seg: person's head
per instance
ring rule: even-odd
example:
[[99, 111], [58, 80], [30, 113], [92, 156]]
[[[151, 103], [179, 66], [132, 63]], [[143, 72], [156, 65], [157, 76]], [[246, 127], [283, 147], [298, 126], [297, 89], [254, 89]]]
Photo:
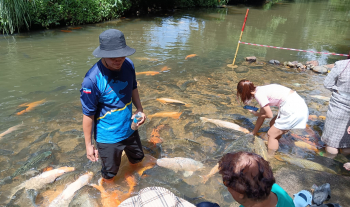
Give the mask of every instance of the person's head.
[[237, 95], [244, 104], [248, 104], [252, 99], [254, 95], [256, 87], [255, 87], [253, 83], [248, 80], [244, 79], [240, 81], [239, 82], [237, 85]]
[[93, 53], [94, 56], [97, 57], [102, 58], [102, 60], [104, 64], [108, 69], [115, 70], [119, 70], [121, 67], [126, 57], [131, 55], [135, 53], [135, 49], [131, 48], [130, 47], [126, 45], [124, 34], [120, 31], [115, 29], [108, 29], [100, 34], [99, 37], [100, 46], [95, 49]]
[[260, 156], [254, 153], [239, 151], [241, 152], [229, 153], [223, 156], [219, 162], [219, 172], [222, 176], [223, 182], [234, 199], [239, 203], [243, 205], [248, 202], [259, 202], [267, 199], [270, 194], [273, 185], [275, 181], [271, 167], [270, 168], [269, 163]]

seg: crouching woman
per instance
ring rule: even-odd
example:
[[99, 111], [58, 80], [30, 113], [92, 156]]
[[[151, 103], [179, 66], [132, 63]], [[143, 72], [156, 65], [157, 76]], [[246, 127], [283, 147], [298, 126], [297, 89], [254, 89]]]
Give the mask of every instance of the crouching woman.
[[[276, 84], [273, 84], [261, 86], [254, 86], [254, 84], [248, 80], [241, 80], [237, 86], [237, 97], [239, 97], [244, 104], [249, 104], [251, 100], [256, 99], [260, 106], [260, 112], [249, 110], [252, 114], [258, 117], [252, 134], [256, 135], [266, 118], [272, 118], [270, 124], [270, 128], [268, 132], [268, 147], [269, 155], [274, 155], [275, 151], [277, 151], [279, 147], [279, 143], [278, 141], [284, 133], [287, 133], [291, 129], [305, 129], [309, 113], [308, 108], [304, 100], [294, 91], [284, 86]], [[279, 107], [278, 114], [273, 118], [273, 114], [270, 106]]]
[[235, 153], [229, 153], [223, 156], [219, 162], [219, 172], [222, 176], [223, 182], [234, 199], [242, 205], [239, 207], [295, 207], [292, 199], [280, 186], [275, 183], [275, 179], [272, 170], [267, 161], [257, 154], [245, 152], [237, 152]]

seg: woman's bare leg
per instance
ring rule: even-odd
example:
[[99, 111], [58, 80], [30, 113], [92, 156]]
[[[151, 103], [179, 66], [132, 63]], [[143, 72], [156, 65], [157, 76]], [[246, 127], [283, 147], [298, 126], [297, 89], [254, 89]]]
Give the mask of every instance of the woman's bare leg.
[[333, 159], [337, 156], [338, 152], [338, 149], [333, 147], [327, 146], [326, 145], [325, 151], [326, 149], [325, 157], [327, 157]]
[[270, 122], [270, 126], [271, 128], [274, 124], [277, 117], [277, 114]]
[[274, 126], [272, 126], [269, 130], [267, 134], [268, 134], [268, 152], [270, 156], [273, 156], [278, 149], [279, 147], [279, 143], [278, 141], [284, 133], [285, 133], [289, 130], [281, 130], [277, 128]]

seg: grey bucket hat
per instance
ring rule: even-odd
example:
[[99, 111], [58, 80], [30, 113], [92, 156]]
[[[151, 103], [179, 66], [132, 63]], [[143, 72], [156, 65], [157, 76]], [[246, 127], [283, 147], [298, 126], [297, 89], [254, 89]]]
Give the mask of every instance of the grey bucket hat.
[[95, 49], [93, 53], [94, 57], [105, 58], [112, 58], [129, 56], [135, 53], [136, 50], [127, 46], [125, 40], [124, 35], [121, 31], [114, 29], [110, 29], [103, 32], [99, 35], [99, 38], [100, 46]]

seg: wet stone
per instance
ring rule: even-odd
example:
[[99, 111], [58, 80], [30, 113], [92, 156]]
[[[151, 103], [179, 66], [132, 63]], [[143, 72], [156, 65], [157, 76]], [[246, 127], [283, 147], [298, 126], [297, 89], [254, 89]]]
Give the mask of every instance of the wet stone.
[[256, 57], [254, 56], [250, 56], [252, 57], [246, 57], [246, 61], [251, 62], [256, 62]]
[[306, 65], [310, 65], [314, 67], [317, 66], [319, 66], [319, 64], [317, 60], [312, 60], [314, 61], [308, 61], [307, 60]]
[[323, 73], [327, 73], [328, 72], [327, 67], [323, 66], [317, 66], [312, 69], [314, 72]]

